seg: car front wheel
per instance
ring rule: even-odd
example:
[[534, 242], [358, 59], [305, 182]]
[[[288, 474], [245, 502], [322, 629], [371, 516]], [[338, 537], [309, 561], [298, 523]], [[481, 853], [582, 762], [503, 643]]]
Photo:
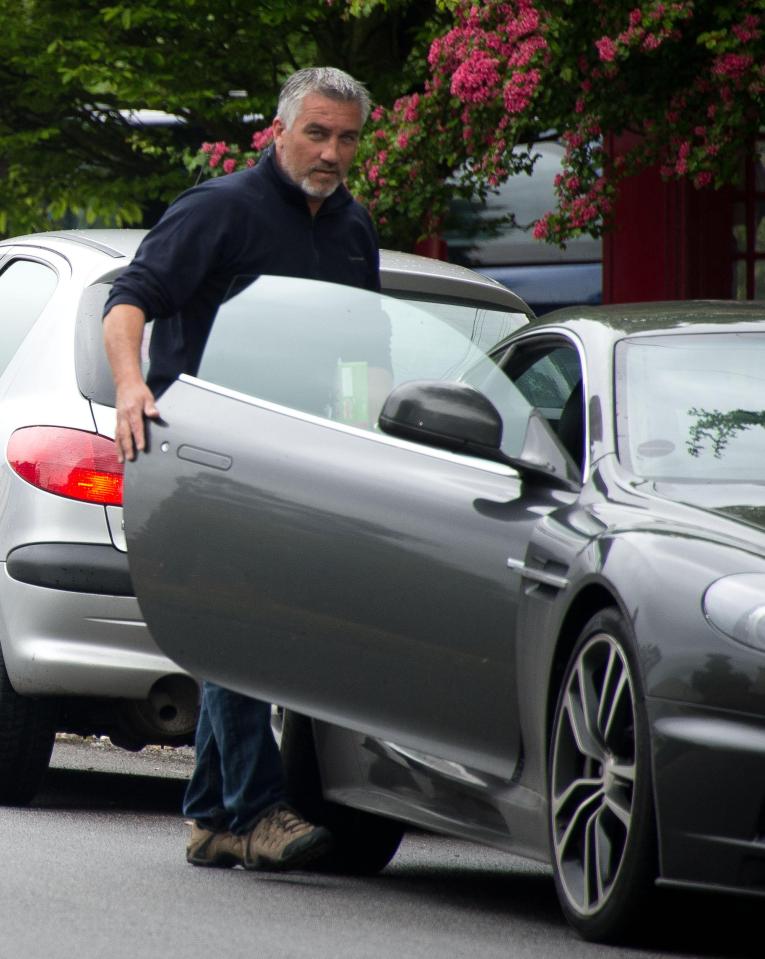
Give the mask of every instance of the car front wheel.
[[644, 912], [656, 876], [656, 836], [651, 784], [649, 731], [638, 672], [634, 663], [634, 645], [629, 627], [616, 610], [606, 610], [595, 616], [582, 631], [567, 666], [555, 710], [549, 759], [549, 821], [556, 890], [567, 919], [586, 939], [610, 942], [628, 935]]
[[38, 790], [49, 764], [55, 736], [56, 711], [55, 703], [49, 700], [20, 696], [15, 691], [10, 682], [2, 655], [0, 650], [0, 804], [11, 805], [24, 805], [30, 802]]

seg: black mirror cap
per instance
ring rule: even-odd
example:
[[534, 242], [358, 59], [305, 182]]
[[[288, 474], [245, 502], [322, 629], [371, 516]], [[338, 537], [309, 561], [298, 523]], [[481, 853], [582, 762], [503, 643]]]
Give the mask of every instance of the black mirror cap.
[[497, 459], [502, 435], [502, 420], [496, 408], [481, 392], [466, 384], [453, 382], [424, 380], [404, 383], [395, 388], [385, 401], [378, 421], [381, 430], [390, 435], [445, 449], [481, 455]]

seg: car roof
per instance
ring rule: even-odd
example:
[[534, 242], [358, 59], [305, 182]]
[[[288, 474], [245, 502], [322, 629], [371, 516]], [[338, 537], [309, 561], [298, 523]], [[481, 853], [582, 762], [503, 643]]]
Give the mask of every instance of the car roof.
[[554, 311], [532, 321], [524, 330], [567, 327], [580, 330], [596, 327], [604, 333], [610, 333], [613, 338], [628, 336], [632, 337], [683, 332], [723, 332], [735, 327], [743, 329], [759, 328], [765, 330], [765, 301], [705, 300], [679, 300], [677, 301], [643, 302], [597, 306], [581, 305]]
[[462, 266], [414, 254], [381, 249], [381, 271], [384, 289], [427, 294], [444, 294], [448, 285], [448, 293], [458, 298], [472, 299], [477, 296], [500, 307], [533, 316], [532, 311], [522, 298], [497, 281]]
[[[409, 253], [381, 250], [381, 273], [385, 291], [443, 296], [456, 299], [473, 300], [477, 298], [500, 308], [533, 316], [530, 307], [517, 295], [497, 281], [461, 266]], [[115, 259], [132, 258], [147, 231], [142, 229], [91, 229], [51, 231], [10, 238], [1, 245], [31, 245], [43, 243], [62, 252], [71, 244], [100, 252]]]

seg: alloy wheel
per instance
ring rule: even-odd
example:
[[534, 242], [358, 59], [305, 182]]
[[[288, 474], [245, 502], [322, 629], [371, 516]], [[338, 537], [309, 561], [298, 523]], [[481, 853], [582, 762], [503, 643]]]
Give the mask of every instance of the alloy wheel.
[[637, 726], [635, 688], [628, 660], [619, 642], [610, 633], [598, 632], [581, 645], [568, 667], [554, 722], [551, 765], [551, 828], [557, 880], [565, 904], [573, 915], [584, 920], [601, 912], [611, 898], [628, 855], [636, 815], [635, 804], [638, 770], [636, 735]]

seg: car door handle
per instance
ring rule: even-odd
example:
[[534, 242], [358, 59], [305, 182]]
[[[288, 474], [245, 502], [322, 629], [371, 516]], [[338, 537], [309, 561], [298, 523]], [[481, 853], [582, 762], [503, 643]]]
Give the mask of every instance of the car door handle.
[[186, 444], [183, 444], [177, 448], [177, 456], [181, 459], [224, 471], [229, 469], [233, 462], [233, 458], [225, 454], [200, 448]]

